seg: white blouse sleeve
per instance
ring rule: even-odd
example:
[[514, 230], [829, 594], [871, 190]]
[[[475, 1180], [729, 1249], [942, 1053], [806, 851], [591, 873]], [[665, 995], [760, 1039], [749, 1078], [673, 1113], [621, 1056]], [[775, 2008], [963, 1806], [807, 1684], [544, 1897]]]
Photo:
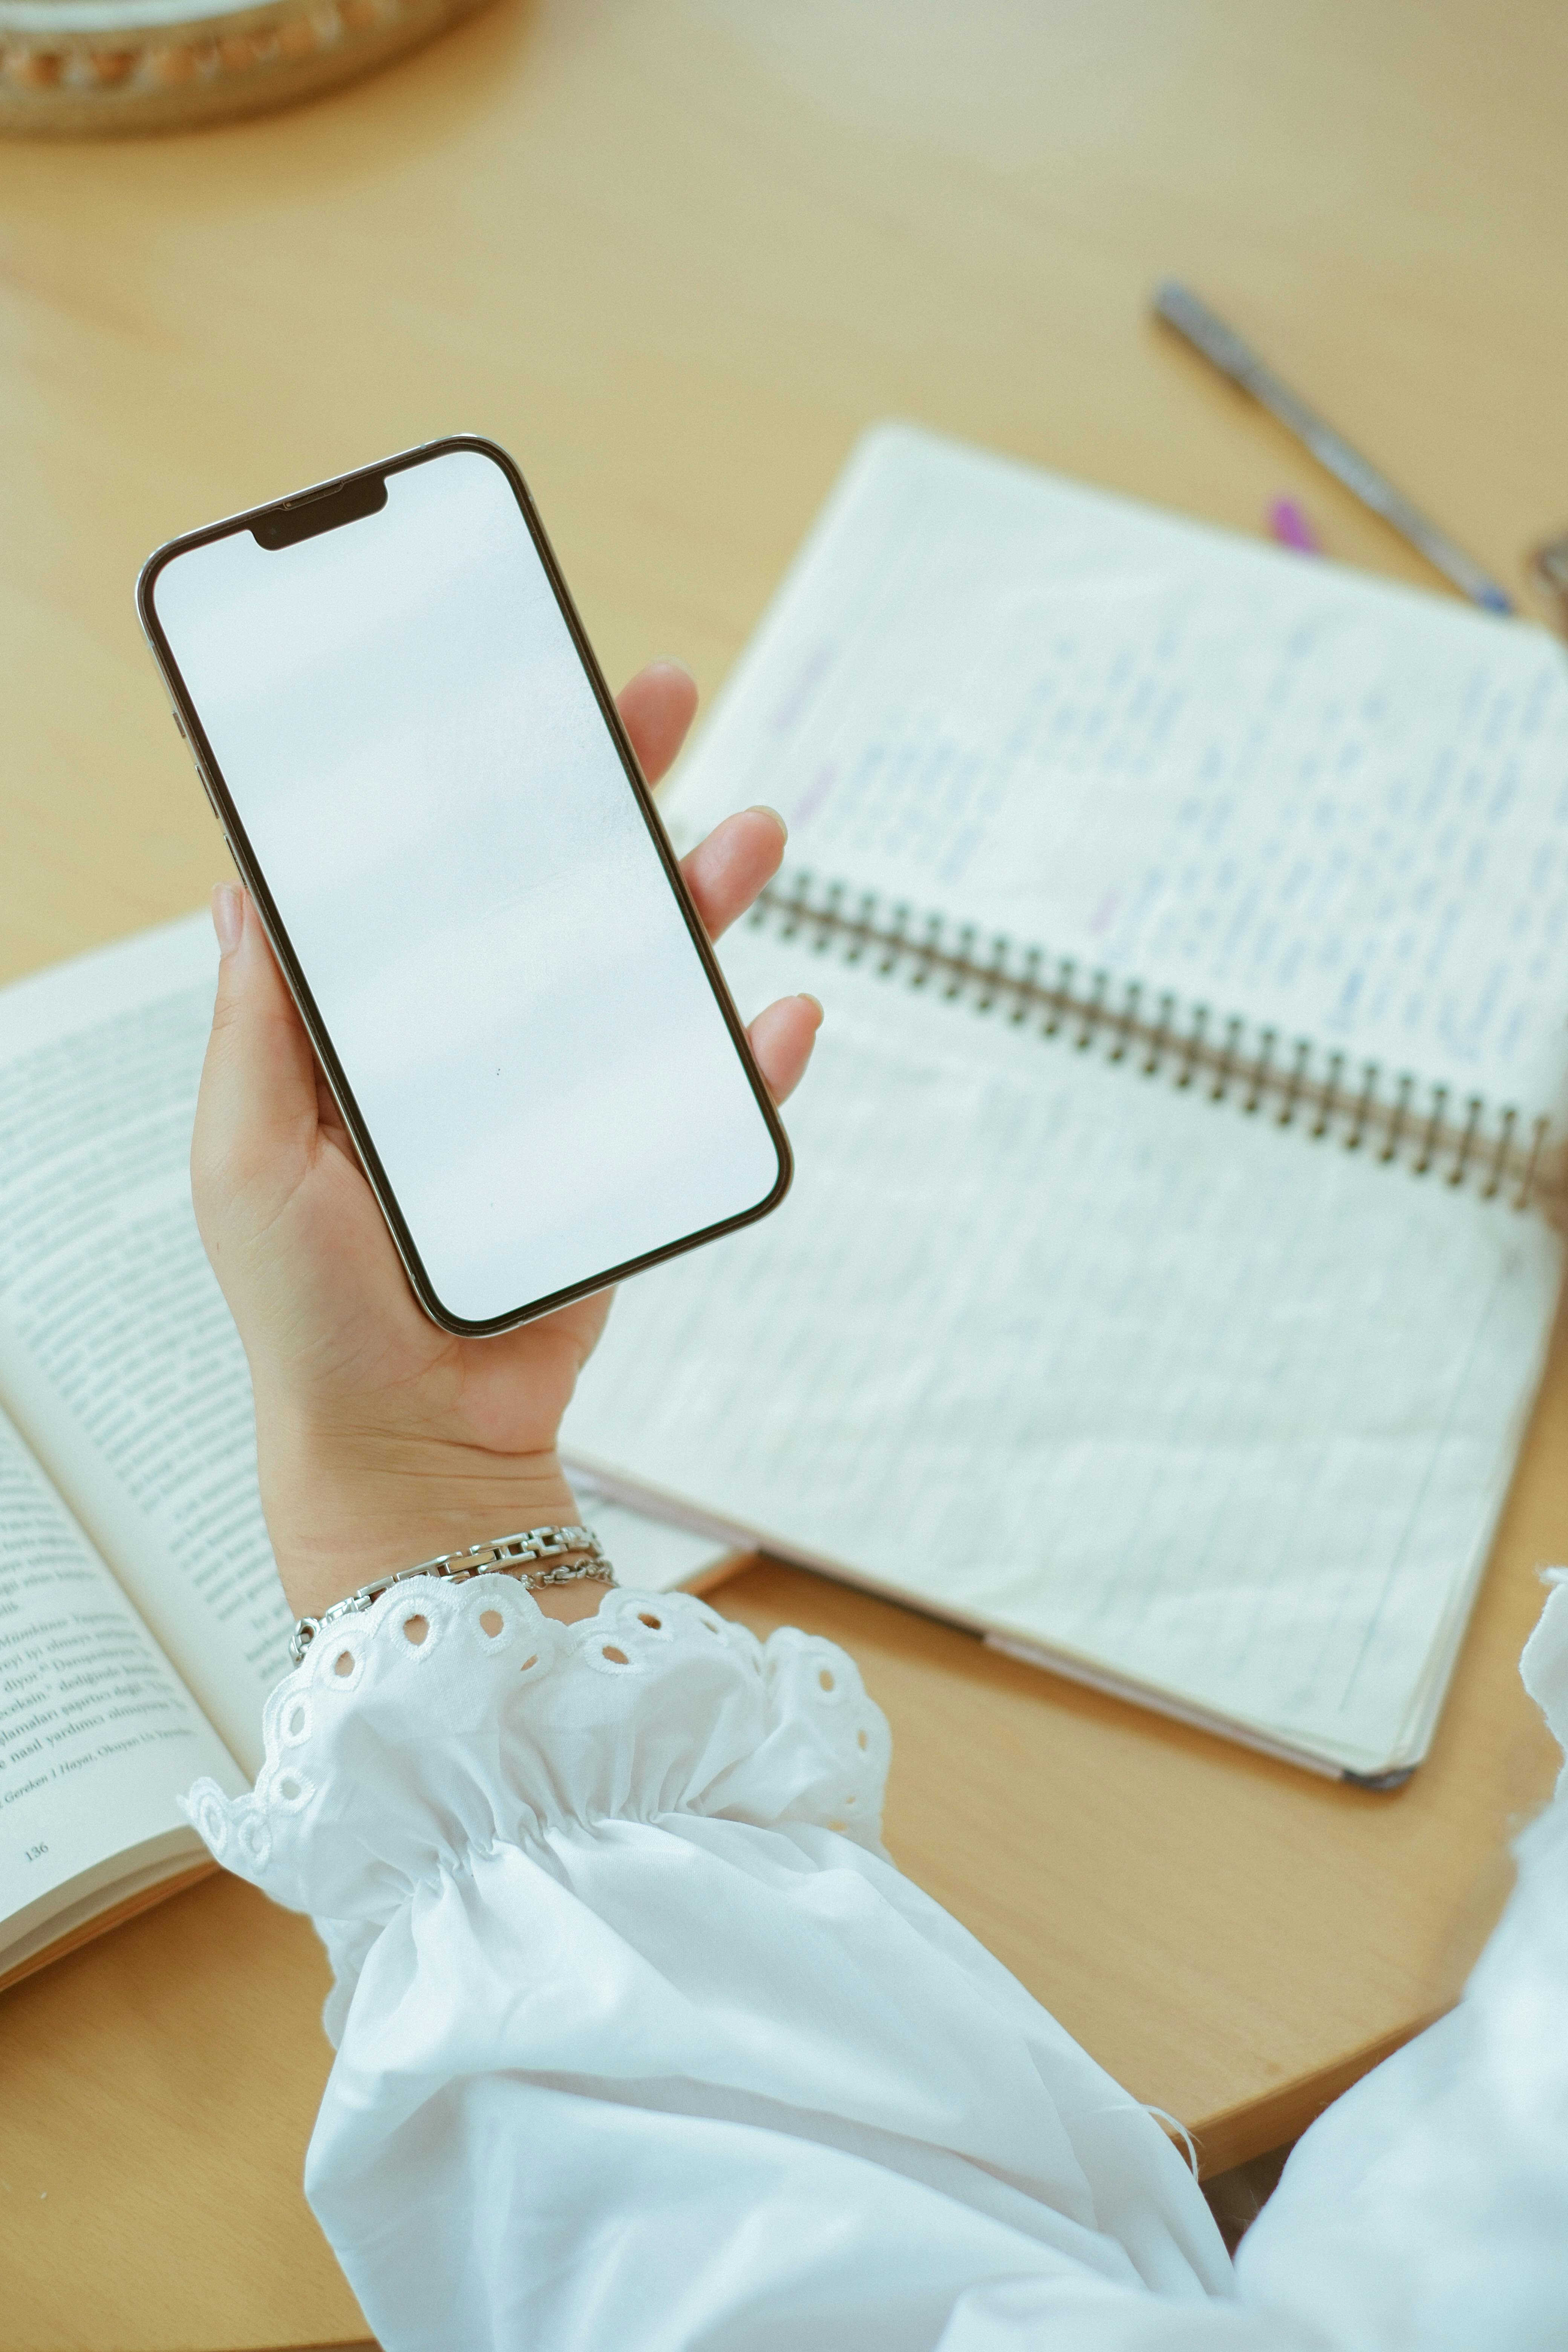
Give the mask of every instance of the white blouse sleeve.
[[[386, 2352], [528, 2347], [528, 2352], [1304, 2352], [1428, 2341], [1381, 2329], [1375, 2298], [1341, 2310], [1322, 2287], [1325, 2260], [1349, 2278], [1375, 2266], [1375, 2232], [1349, 2259], [1322, 2222], [1321, 2183], [1296, 2196], [1299, 2153], [1237, 2282], [1199, 2190], [1165, 2134], [969, 1936], [892, 1868], [878, 1836], [889, 1734], [849, 1659], [830, 1644], [786, 1631], [763, 1643], [692, 1597], [612, 1592], [591, 1620], [560, 1625], [507, 1580], [405, 1585], [319, 1642], [268, 1704], [266, 1763], [253, 1795], [229, 1801], [208, 1781], [192, 1792], [190, 1814], [219, 1860], [319, 1923], [337, 1974], [326, 2020], [338, 2053], [306, 2163], [310, 2198]], [[1308, 2254], [1294, 2270], [1276, 2216], [1295, 2198]], [[1560, 2195], [1568, 2111], [1558, 2108], [1554, 2146]], [[1557, 1869], [1557, 1937], [1568, 1933], [1568, 1895]], [[1568, 1964], [1556, 1951], [1558, 2015]]]
[[[1552, 1802], [1516, 1843], [1516, 1889], [1456, 2009], [1354, 2086], [1298, 2143], [1274, 2197], [1242, 2243], [1237, 2266], [1245, 2297], [1300, 2313], [1323, 2344], [1460, 2352], [1559, 2352], [1568, 2342], [1568, 1770]], [[1568, 1588], [1555, 1570], [1552, 1591], [1522, 1659], [1523, 1679], [1561, 1746], [1568, 1747]]]

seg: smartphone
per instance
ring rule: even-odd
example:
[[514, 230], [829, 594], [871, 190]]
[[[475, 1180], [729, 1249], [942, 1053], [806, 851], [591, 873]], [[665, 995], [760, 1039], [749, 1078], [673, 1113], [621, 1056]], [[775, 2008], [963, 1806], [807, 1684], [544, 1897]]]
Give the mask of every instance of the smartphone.
[[425, 1311], [454, 1334], [499, 1333], [767, 1213], [784, 1195], [792, 1171], [787, 1142], [521, 473], [500, 446], [460, 435], [425, 446], [168, 542], [150, 558], [138, 580], [138, 611], [204, 783]]

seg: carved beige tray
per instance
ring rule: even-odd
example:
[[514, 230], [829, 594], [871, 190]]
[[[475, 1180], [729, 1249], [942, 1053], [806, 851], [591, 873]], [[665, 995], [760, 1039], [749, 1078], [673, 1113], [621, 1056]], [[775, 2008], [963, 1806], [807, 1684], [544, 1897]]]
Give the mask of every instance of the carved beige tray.
[[285, 105], [367, 73], [486, 5], [486, 0], [268, 0], [222, 6], [194, 0], [0, 0], [0, 132], [72, 136], [178, 129]]

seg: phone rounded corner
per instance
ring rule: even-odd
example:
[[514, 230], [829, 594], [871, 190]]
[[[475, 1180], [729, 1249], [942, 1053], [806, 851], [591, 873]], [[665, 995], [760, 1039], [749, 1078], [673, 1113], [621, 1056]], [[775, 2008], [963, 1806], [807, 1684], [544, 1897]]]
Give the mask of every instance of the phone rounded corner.
[[393, 1232], [407, 1280], [421, 1310], [440, 1331], [458, 1339], [500, 1338], [593, 1290], [592, 1284], [523, 1304], [492, 1317], [475, 1318], [458, 1315], [438, 1296], [408, 1237], [399, 1227], [389, 1210], [386, 1198], [378, 1194], [383, 1211]]
[[145, 558], [137, 573], [133, 593], [136, 611], [142, 629], [149, 643], [156, 648], [162, 633], [153, 595], [155, 583], [178, 546], [178, 541], [168, 541], [157, 547]]
[[440, 436], [421, 447], [416, 456], [422, 461], [453, 454], [479, 455], [490, 460], [514, 486], [521, 486], [524, 497], [531, 505], [531, 498], [517, 461], [504, 446], [489, 435], [466, 430]]
[[793, 1184], [795, 1170], [795, 1155], [786, 1133], [774, 1110], [770, 1117], [770, 1129], [776, 1160], [776, 1174], [767, 1192], [738, 1221], [742, 1224], [759, 1221], [781, 1206]]
[[778, 1171], [774, 1185], [758, 1213], [765, 1214], [781, 1205], [792, 1188], [795, 1171], [795, 1155], [786, 1132], [775, 1117], [775, 1147], [778, 1162]]
[[465, 429], [442, 437], [430, 446], [434, 454], [439, 454], [448, 448], [469, 450], [494, 457], [509, 467], [515, 463], [507, 450], [490, 435]]
[[500, 1336], [513, 1327], [509, 1321], [500, 1320], [490, 1323], [477, 1323], [457, 1317], [432, 1296], [419, 1297], [418, 1303], [429, 1321], [447, 1336], [459, 1339]]
[[417, 1305], [431, 1323], [449, 1337], [463, 1339], [493, 1335], [511, 1327], [504, 1318], [477, 1322], [456, 1315], [440, 1298], [399, 1234], [395, 1234], [406, 1276]]

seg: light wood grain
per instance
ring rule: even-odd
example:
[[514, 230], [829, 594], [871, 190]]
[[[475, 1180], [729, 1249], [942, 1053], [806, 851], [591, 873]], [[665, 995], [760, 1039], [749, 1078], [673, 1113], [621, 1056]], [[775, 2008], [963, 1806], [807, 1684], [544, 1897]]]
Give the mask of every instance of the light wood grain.
[[203, 1861], [113, 1904], [81, 1925], [54, 1937], [44, 1948], [0, 1974], [0, 1995], [41, 1969], [53, 1964], [213, 1874], [218, 1865]]
[[0, 2001], [0, 2082], [5, 2083], [0, 2167], [0, 2342], [27, 2351], [218, 2352], [218, 2347], [313, 2345], [363, 2340], [369, 2332], [302, 2198], [302, 2157], [331, 2056], [319, 2022], [330, 1973], [312, 1930], [237, 1880], [213, 1878], [17, 1986]]
[[[1560, 289], [1568, 16], [1551, 0], [1354, 1], [1079, 0], [504, 0], [489, 16], [372, 84], [292, 115], [163, 142], [0, 152], [0, 662], [8, 754], [0, 782], [0, 978], [193, 906], [222, 870], [221, 850], [138, 639], [129, 593], [141, 557], [172, 531], [454, 426], [492, 432], [521, 457], [609, 670], [675, 649], [716, 686], [861, 425], [895, 412], [1245, 530], [1279, 491], [1302, 499], [1335, 555], [1415, 580], [1424, 567], [1145, 317], [1152, 279], [1182, 273], [1500, 577], [1523, 589], [1523, 549], [1568, 519], [1560, 423], [1568, 331]], [[1326, 1785], [1034, 1675], [913, 1615], [770, 1568], [743, 1577], [728, 1601], [759, 1625], [794, 1615], [848, 1640], [895, 1724], [892, 1847], [1134, 2090], [1194, 2124], [1211, 2168], [1266, 2146], [1452, 1994], [1506, 1891], [1505, 1834], [1545, 1793], [1552, 1758], [1515, 1675], [1542, 1561], [1568, 1549], [1568, 1360], [1559, 1346], [1436, 1756], [1403, 1794], [1380, 1801]], [[340, 2343], [363, 2329], [299, 2194], [301, 2154], [329, 2056], [316, 2021], [325, 1974], [310, 1929], [217, 1881], [149, 1914], [1, 2000], [0, 2348], [119, 2352]]]

